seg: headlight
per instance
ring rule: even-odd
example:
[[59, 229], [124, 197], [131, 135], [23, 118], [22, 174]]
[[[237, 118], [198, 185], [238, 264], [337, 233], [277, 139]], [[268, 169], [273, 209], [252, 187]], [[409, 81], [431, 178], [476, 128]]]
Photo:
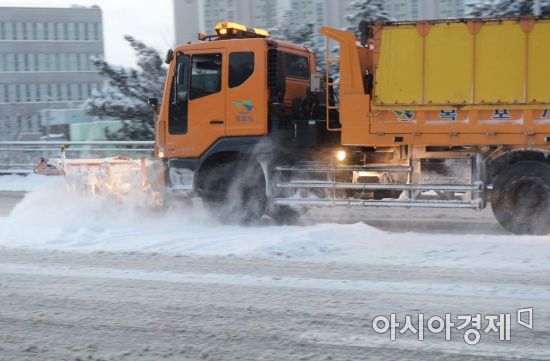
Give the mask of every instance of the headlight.
[[347, 155], [345, 151], [344, 150], [340, 150], [336, 152], [336, 157], [338, 160], [339, 161], [343, 161], [345, 160]]

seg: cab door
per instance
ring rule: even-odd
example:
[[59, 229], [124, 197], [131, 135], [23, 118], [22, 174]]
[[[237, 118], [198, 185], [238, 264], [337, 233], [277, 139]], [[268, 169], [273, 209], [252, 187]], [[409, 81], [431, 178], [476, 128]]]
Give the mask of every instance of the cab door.
[[[228, 136], [242, 136], [265, 135], [267, 131], [267, 106], [268, 102], [267, 95], [265, 60], [265, 49], [255, 46], [246, 47], [236, 43], [228, 54], [227, 110], [227, 123], [226, 132]], [[263, 42], [260, 44], [265, 46]]]
[[197, 158], [205, 152], [220, 138], [225, 136], [226, 120], [225, 109], [226, 105], [224, 87], [227, 77], [226, 64], [226, 53], [224, 49], [209, 49], [188, 51], [176, 54], [176, 62], [170, 95], [170, 101], [166, 143], [166, 157]]

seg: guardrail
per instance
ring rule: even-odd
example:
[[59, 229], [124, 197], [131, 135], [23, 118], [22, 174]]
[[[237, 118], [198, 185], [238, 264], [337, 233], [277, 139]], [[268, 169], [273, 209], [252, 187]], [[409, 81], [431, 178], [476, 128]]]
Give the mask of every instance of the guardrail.
[[142, 156], [152, 156], [153, 147], [154, 141], [0, 141], [0, 174], [27, 174], [32, 173], [35, 165], [39, 162], [40, 158], [55, 158], [60, 157], [60, 150], [61, 146], [65, 146], [65, 151], [67, 159], [90, 158], [97, 158], [110, 157], [120, 155], [126, 155], [136, 159]]

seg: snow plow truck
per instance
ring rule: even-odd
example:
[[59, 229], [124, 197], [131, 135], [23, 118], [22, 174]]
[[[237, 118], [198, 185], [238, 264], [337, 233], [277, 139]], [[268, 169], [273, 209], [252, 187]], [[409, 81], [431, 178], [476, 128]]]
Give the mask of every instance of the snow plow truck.
[[358, 34], [325, 27], [320, 28], [330, 48], [330, 42], [338, 45], [339, 55], [335, 60], [327, 49], [325, 71], [318, 74], [315, 55], [307, 48], [270, 38], [266, 31], [228, 22], [218, 23], [214, 35], [199, 34], [199, 40], [168, 51], [166, 60], [169, 67], [162, 103], [157, 99], [148, 100], [155, 113], [155, 157], [163, 166], [158, 168], [166, 188], [166, 197], [200, 197], [206, 209], [224, 221], [249, 223], [267, 214], [283, 222], [293, 219], [300, 209], [319, 206], [468, 208], [480, 210], [490, 204], [497, 220], [507, 230], [516, 234], [550, 234], [550, 18], [519, 18], [451, 20], [440, 21], [361, 23]]

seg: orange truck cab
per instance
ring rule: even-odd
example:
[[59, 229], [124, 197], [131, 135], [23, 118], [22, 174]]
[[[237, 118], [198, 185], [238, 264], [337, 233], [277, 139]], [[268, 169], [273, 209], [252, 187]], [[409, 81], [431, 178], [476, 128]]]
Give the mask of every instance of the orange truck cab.
[[[226, 165], [229, 160], [238, 162], [254, 153], [256, 158], [261, 157], [258, 147], [267, 147], [264, 152], [272, 153], [274, 148], [266, 144], [277, 144], [278, 150], [283, 148], [289, 153], [301, 147], [315, 147], [319, 131], [324, 125], [323, 121], [310, 122], [311, 116], [301, 116], [305, 112], [323, 112], [321, 103], [311, 101], [310, 79], [316, 72], [316, 63], [314, 54], [306, 48], [282, 41], [273, 40], [261, 29], [247, 28], [239, 24], [228, 22], [216, 25], [216, 35], [210, 36], [199, 34], [200, 41], [179, 46], [167, 53], [166, 62], [169, 66], [162, 103], [157, 110], [155, 129], [155, 156], [164, 160], [166, 182], [173, 191], [187, 193], [205, 193], [205, 176], [222, 164]], [[224, 172], [230, 177], [236, 176], [225, 167]], [[268, 173], [267, 164], [260, 164], [264, 171]]]

